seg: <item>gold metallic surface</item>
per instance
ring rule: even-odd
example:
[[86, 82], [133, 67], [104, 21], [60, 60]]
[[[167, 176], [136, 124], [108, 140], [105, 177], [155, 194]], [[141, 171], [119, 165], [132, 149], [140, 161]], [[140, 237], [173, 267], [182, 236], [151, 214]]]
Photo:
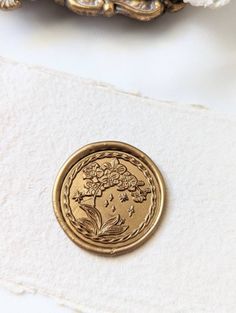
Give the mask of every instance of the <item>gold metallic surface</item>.
[[53, 193], [53, 205], [56, 216], [61, 226], [71, 240], [80, 246], [91, 251], [111, 255], [127, 252], [137, 247], [147, 239], [150, 235], [156, 229], [163, 210], [165, 194], [163, 179], [158, 169], [148, 156], [133, 146], [119, 142], [109, 141], [90, 144], [78, 150], [68, 159], [60, 171], [55, 183]]
[[0, 9], [5, 10], [15, 9], [20, 7], [22, 3], [22, 1], [20, 0], [0, 0]]
[[93, 16], [98, 15], [112, 16], [116, 14], [120, 14], [128, 16], [132, 18], [137, 19], [143, 21], [148, 21], [157, 17], [168, 11], [172, 12], [176, 12], [184, 8], [185, 4], [180, 0], [175, 1], [173, 0], [54, 0], [59, 4], [67, 6], [69, 9], [78, 14], [84, 14]]
[[[138, 20], [144, 21], [148, 21], [157, 17], [160, 16], [167, 11], [172, 12], [176, 12], [182, 9], [185, 5], [182, 0], [53, 0], [58, 4], [68, 7], [72, 11], [81, 15], [92, 15], [90, 16], [102, 15], [110, 17], [116, 14], [120, 14], [125, 15]], [[0, 9], [11, 9], [19, 7], [21, 4], [22, 0], [0, 0]]]

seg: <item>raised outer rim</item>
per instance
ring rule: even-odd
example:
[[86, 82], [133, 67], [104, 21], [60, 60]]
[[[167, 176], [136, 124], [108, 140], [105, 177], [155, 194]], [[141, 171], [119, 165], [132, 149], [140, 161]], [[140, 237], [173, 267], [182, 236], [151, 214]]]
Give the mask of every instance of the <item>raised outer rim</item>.
[[[132, 250], [136, 248], [146, 241], [150, 236], [156, 229], [157, 227], [164, 208], [165, 196], [165, 186], [163, 178], [158, 168], [152, 160], [144, 153], [140, 150], [135, 147], [123, 142], [115, 141], [103, 141], [89, 144], [81, 148], [71, 155], [64, 164], [61, 168], [58, 174], [54, 185], [53, 192], [53, 205], [55, 214], [58, 221], [64, 231], [71, 240], [75, 243], [81, 247], [93, 252], [109, 255], [119, 254], [127, 252]], [[159, 184], [161, 197], [160, 202], [160, 208], [159, 213], [154, 223], [147, 233], [136, 241], [130, 244], [120, 247], [112, 249], [111, 248], [101, 247], [88, 243], [77, 237], [75, 233], [69, 228], [61, 212], [60, 197], [61, 190], [63, 182], [68, 172], [79, 160], [92, 153], [106, 150], [116, 150], [125, 152], [135, 156], [143, 162], [152, 172], [156, 178]]]

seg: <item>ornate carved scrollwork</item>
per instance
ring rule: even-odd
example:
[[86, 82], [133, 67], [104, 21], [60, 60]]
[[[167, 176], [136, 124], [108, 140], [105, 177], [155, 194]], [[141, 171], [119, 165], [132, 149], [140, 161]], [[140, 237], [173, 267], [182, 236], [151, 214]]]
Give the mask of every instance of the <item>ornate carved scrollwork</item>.
[[[116, 14], [120, 14], [128, 16], [132, 18], [137, 19], [143, 21], [148, 21], [162, 15], [165, 11], [175, 12], [181, 10], [185, 5], [182, 0], [53, 0], [59, 4], [68, 7], [72, 11], [81, 15], [90, 15], [95, 16], [97, 15], [112, 16]], [[0, 0], [0, 9], [11, 9], [16, 8], [20, 6], [22, 0]]]
[[148, 21], [157, 17], [161, 15], [166, 11], [175, 12], [181, 10], [185, 5], [182, 0], [54, 0], [59, 4], [67, 6], [69, 9], [78, 14], [95, 15], [99, 15], [112, 16], [116, 14], [120, 14], [128, 16], [132, 18], [137, 19], [143, 21]]
[[4, 9], [8, 10], [17, 8], [21, 6], [21, 0], [0, 0], [0, 9], [1, 9], [5, 10]]

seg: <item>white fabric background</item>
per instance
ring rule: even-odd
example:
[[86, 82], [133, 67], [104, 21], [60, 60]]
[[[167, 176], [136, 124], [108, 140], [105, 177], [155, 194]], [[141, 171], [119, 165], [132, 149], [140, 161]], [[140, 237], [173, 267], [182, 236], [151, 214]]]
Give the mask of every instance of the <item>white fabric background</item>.
[[[0, 196], [1, 205], [0, 216], [1, 223], [0, 232], [0, 278], [26, 287], [73, 304], [84, 313], [136, 312], [189, 313], [235, 312], [235, 268], [236, 176], [235, 156], [236, 152], [236, 119], [201, 110], [161, 103], [113, 91], [109, 88], [85, 83], [67, 75], [53, 73], [12, 63], [0, 62], [1, 133]], [[89, 253], [77, 247], [67, 238], [55, 219], [51, 202], [52, 187], [57, 171], [69, 154], [85, 143], [104, 139], [124, 140], [144, 150], [159, 166], [164, 176], [168, 192], [168, 201], [164, 218], [158, 231], [147, 243], [132, 253], [118, 258], [106, 258]]]
[[23, 8], [12, 12], [0, 12], [0, 55], [34, 65], [40, 65], [61, 70], [78, 76], [106, 82], [126, 91], [131, 92], [136, 92], [153, 99], [204, 105], [212, 109], [235, 112], [236, 66], [236, 41], [235, 37], [236, 25], [235, 13], [236, 9], [236, 0], [221, 9], [213, 10], [193, 7], [189, 7], [174, 15], [170, 14], [148, 24], [133, 21], [123, 17], [116, 17], [111, 19], [79, 17], [63, 8], [54, 4], [52, 0], [42, 0], [33, 2], [25, 0]]

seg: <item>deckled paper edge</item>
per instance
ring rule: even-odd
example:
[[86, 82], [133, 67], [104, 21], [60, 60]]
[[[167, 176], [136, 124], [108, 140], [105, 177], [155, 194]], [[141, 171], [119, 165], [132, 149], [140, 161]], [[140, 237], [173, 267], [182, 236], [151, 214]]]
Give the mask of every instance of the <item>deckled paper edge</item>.
[[89, 309], [82, 307], [80, 304], [72, 302], [64, 297], [61, 297], [46, 290], [32, 286], [27, 285], [13, 281], [6, 280], [2, 279], [0, 279], [0, 287], [5, 289], [13, 294], [18, 295], [33, 294], [37, 295], [38, 294], [45, 297], [52, 299], [56, 303], [59, 305], [72, 310], [78, 313], [100, 313], [98, 312], [93, 312]]
[[100, 88], [108, 92], [112, 92], [115, 94], [120, 94], [138, 98], [149, 102], [157, 107], [167, 106], [176, 110], [180, 110], [182, 112], [205, 112], [211, 118], [217, 118], [223, 120], [236, 121], [236, 116], [229, 113], [215, 111], [209, 108], [205, 105], [197, 103], [186, 103], [175, 101], [176, 102], [161, 99], [157, 99], [150, 97], [142, 95], [139, 91], [126, 91], [118, 88], [111, 84], [104, 82], [77, 76], [77, 75], [58, 70], [37, 65], [28, 64], [23, 62], [20, 62], [0, 56], [0, 66], [5, 63], [17, 66], [18, 65], [26, 67], [29, 70], [35, 70], [39, 72], [51, 75], [56, 75], [59, 77], [77, 80], [81, 85], [88, 86]]

